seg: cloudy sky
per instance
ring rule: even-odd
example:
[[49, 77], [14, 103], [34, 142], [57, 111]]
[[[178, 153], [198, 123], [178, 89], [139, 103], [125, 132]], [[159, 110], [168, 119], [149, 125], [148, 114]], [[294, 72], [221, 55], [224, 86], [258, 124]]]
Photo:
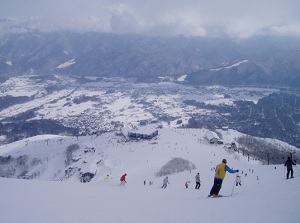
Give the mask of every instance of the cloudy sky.
[[267, 34], [276, 35], [295, 35], [300, 36], [300, 0], [294, 0], [179, 0], [62, 0], [0, 0], [0, 32], [22, 32], [30, 30], [50, 31], [65, 30], [69, 30], [83, 32], [89, 31], [123, 33], [135, 33], [151, 35], [176, 35], [181, 34], [189, 36], [226, 36], [246, 38], [255, 35]]

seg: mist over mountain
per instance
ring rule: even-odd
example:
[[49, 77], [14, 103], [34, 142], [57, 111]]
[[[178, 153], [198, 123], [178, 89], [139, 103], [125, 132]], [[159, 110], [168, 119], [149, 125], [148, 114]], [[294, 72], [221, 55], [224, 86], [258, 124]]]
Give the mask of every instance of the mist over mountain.
[[29, 74], [36, 74], [40, 75], [55, 74], [85, 76], [111, 77], [116, 76], [133, 78], [140, 82], [158, 82], [160, 77], [165, 76], [178, 77], [185, 74], [187, 83], [191, 83], [199, 85], [263, 85], [300, 87], [300, 39], [295, 37], [277, 37], [265, 36], [242, 39], [195, 37], [176, 36], [170, 37], [146, 36], [131, 34], [85, 33], [60, 32], [50, 33], [33, 32], [29, 33], [4, 35], [0, 37], [0, 76], [2, 80], [8, 77]]

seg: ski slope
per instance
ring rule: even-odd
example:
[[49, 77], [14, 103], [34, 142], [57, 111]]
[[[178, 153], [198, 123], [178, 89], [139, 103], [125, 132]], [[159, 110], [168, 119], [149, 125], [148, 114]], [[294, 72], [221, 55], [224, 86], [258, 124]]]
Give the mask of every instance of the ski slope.
[[[108, 222], [113, 223], [121, 222], [136, 223], [170, 222], [175, 223], [220, 222], [224, 223], [239, 222], [247, 223], [260, 222], [300, 222], [298, 211], [300, 203], [300, 195], [299, 191], [300, 181], [298, 166], [294, 167], [295, 179], [285, 180], [285, 171], [283, 165], [263, 165], [258, 161], [245, 157], [241, 153], [225, 150], [222, 145], [211, 145], [204, 138], [206, 129], [160, 129], [158, 139], [125, 142], [113, 134], [104, 134], [94, 138], [88, 137], [73, 138], [57, 136], [39, 136], [22, 141], [0, 147], [0, 156], [27, 154], [31, 157], [39, 157], [46, 160], [41, 165], [44, 170], [37, 179], [29, 180], [6, 178], [0, 178], [0, 210], [1, 222], [18, 223], [61, 223], [65, 222], [80, 223]], [[95, 164], [95, 160], [103, 159], [97, 167], [96, 175], [90, 183], [80, 183], [76, 174], [66, 179], [59, 173], [64, 173], [64, 150], [74, 141], [78, 142], [81, 149], [74, 154], [80, 160], [72, 164], [87, 170]], [[214, 168], [223, 158], [227, 159], [229, 166], [234, 169], [239, 169], [242, 177], [242, 186], [235, 187], [234, 183], [236, 174], [226, 174], [220, 194], [229, 196], [221, 198], [206, 198], [213, 184]], [[170, 185], [165, 189], [161, 189], [163, 177], [155, 177], [160, 168], [174, 157], [178, 157], [188, 160], [196, 165], [196, 169], [169, 175]], [[240, 133], [230, 130], [222, 132], [224, 143], [231, 143]], [[127, 172], [127, 183], [125, 187], [119, 186], [119, 177]], [[200, 172], [201, 184], [200, 190], [195, 190], [195, 175]], [[81, 153], [85, 148], [94, 146], [95, 153]], [[104, 178], [108, 173], [111, 179], [105, 183]], [[186, 181], [191, 181], [190, 186], [186, 189], [184, 185]], [[149, 180], [153, 181], [153, 185], [149, 185]]]

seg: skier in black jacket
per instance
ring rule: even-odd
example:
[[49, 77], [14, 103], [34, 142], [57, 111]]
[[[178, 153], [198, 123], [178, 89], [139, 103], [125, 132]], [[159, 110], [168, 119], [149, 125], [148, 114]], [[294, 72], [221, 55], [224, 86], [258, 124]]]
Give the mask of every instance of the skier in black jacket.
[[285, 166], [287, 167], [287, 172], [286, 179], [289, 179], [289, 175], [291, 172], [291, 178], [295, 177], [293, 175], [293, 169], [292, 165], [296, 165], [291, 159], [289, 156], [284, 165]]

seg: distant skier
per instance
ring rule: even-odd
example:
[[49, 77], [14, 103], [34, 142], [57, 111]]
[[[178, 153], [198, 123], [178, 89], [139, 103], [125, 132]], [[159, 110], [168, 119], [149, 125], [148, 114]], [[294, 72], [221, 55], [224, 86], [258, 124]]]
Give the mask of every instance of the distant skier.
[[186, 181], [185, 184], [185, 185], [186, 190], [189, 186], [190, 181]]
[[285, 166], [287, 167], [287, 172], [286, 179], [289, 179], [289, 175], [291, 172], [291, 178], [295, 177], [293, 175], [293, 169], [292, 165], [296, 165], [291, 159], [289, 156], [284, 165]]
[[170, 184], [168, 178], [168, 176], [166, 176], [163, 180], [163, 185], [160, 187], [165, 189], [167, 186], [167, 184]]
[[214, 183], [209, 195], [207, 196], [210, 197], [216, 197], [220, 196], [219, 193], [220, 190], [222, 186], [223, 179], [225, 178], [226, 172], [232, 173], [236, 173], [240, 171], [238, 170], [234, 170], [230, 168], [227, 164], [227, 160], [223, 158], [222, 163], [221, 163], [217, 165], [214, 179]]
[[241, 177], [238, 175], [237, 175], [235, 180], [236, 182], [236, 186], [240, 185], [241, 187]]
[[107, 182], [109, 181], [109, 175], [106, 175], [104, 179], [106, 183]]
[[200, 189], [201, 184], [200, 183], [200, 176], [199, 172], [198, 172], [195, 177], [195, 180], [196, 184], [195, 189]]
[[121, 176], [120, 181], [122, 182], [119, 184], [123, 186], [127, 183], [126, 178], [127, 174], [125, 172], [125, 174]]

